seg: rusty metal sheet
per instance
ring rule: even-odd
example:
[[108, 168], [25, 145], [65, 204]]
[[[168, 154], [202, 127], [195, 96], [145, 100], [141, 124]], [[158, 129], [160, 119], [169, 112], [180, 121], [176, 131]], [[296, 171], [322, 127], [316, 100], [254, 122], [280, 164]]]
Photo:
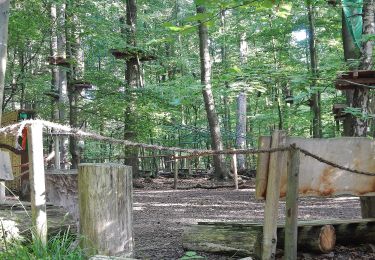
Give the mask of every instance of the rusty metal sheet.
[[[301, 153], [300, 161], [299, 196], [327, 196], [340, 195], [375, 196], [375, 176], [366, 176], [341, 170], [320, 162], [313, 158], [306, 156]], [[298, 146], [327, 160], [346, 167], [358, 170], [375, 173], [375, 141], [370, 139], [350, 137], [343, 138], [321, 139], [309, 139], [293, 137], [288, 137], [287, 142], [289, 145], [294, 143]], [[281, 178], [280, 197], [285, 197], [287, 188], [287, 168], [280, 169]]]

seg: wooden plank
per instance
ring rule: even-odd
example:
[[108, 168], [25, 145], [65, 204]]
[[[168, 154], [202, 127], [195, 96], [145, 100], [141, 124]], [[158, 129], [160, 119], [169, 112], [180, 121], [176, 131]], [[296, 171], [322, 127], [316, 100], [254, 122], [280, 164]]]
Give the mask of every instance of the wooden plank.
[[285, 238], [284, 255], [285, 259], [297, 259], [297, 247], [298, 215], [298, 185], [300, 157], [300, 152], [293, 148], [290, 152], [290, 159], [287, 161], [291, 163], [288, 166], [287, 192], [286, 203], [286, 209]]
[[[277, 238], [277, 225], [280, 188], [280, 182], [282, 171], [285, 167], [282, 165], [286, 164], [286, 152], [275, 152], [270, 155], [269, 169], [266, 198], [264, 214], [263, 241], [262, 255], [262, 259], [265, 260], [274, 259], [275, 257]], [[273, 133], [272, 138], [272, 143], [271, 148], [276, 148], [285, 145], [286, 141], [286, 132], [278, 130]]]
[[30, 161], [29, 173], [31, 202], [32, 220], [33, 227], [35, 228], [35, 235], [34, 239], [40, 240], [45, 246], [47, 242], [47, 226], [46, 203], [46, 196], [44, 167], [43, 146], [43, 125], [40, 123], [33, 123], [28, 129], [28, 150]]
[[[371, 176], [361, 175], [342, 170], [328, 165], [308, 156], [303, 156], [300, 157], [299, 196], [318, 196], [322, 197], [327, 196], [343, 195], [366, 196], [375, 196], [375, 176]], [[327, 160], [343, 166], [363, 171], [375, 173], [375, 141], [367, 138], [355, 137], [345, 137], [326, 139], [308, 139], [296, 137], [288, 137], [286, 143], [288, 145], [293, 143], [302, 148]], [[284, 169], [281, 171], [280, 196], [282, 198], [286, 197], [287, 188], [286, 165], [283, 165]], [[258, 198], [266, 198], [260, 192]]]
[[[268, 174], [269, 162], [270, 154], [268, 153], [260, 153], [262, 154], [258, 154], [257, 166], [256, 177], [256, 189], [255, 196], [257, 199], [261, 199], [265, 198], [266, 194], [267, 186]], [[258, 144], [259, 149], [269, 149], [271, 146], [271, 137], [269, 136], [261, 136], [258, 141], [259, 145]]]
[[123, 255], [129, 257], [133, 255], [134, 241], [133, 243], [132, 208], [132, 167], [119, 164], [79, 164], [78, 181], [80, 223], [81, 245], [89, 256], [94, 254], [111, 255]]

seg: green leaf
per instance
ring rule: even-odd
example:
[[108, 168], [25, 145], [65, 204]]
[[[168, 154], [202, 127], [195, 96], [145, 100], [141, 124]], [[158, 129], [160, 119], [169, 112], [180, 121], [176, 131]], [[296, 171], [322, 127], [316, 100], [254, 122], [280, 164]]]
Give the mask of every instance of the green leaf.
[[286, 19], [289, 16], [291, 15], [292, 5], [292, 3], [282, 3], [284, 4], [280, 4], [280, 6], [278, 8], [278, 12], [275, 14], [279, 17], [284, 18]]

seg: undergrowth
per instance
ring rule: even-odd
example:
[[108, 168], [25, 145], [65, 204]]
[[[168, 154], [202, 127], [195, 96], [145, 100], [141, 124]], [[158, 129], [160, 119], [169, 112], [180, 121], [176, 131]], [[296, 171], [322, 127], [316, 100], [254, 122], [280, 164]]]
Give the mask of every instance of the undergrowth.
[[35, 260], [39, 259], [54, 260], [75, 260], [86, 259], [83, 252], [79, 247], [75, 245], [75, 237], [68, 232], [61, 233], [61, 232], [54, 236], [48, 241], [45, 247], [40, 240], [36, 239], [30, 241], [18, 242], [17, 241], [7, 242], [5, 247], [3, 251], [0, 251], [0, 259], [5, 260]]

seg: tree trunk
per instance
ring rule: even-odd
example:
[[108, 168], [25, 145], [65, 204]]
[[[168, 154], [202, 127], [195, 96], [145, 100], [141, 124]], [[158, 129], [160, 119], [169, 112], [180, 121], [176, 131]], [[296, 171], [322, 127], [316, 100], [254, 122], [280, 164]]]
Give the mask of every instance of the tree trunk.
[[[367, 116], [369, 112], [369, 88], [361, 88], [357, 87], [354, 91], [353, 98], [353, 107], [360, 108], [362, 113], [362, 117], [356, 117], [354, 121], [354, 135], [356, 136], [363, 137], [367, 136], [368, 121]], [[370, 36], [375, 34], [375, 29], [374, 10], [375, 12], [374, 0], [365, 0], [363, 3], [363, 24], [362, 37]], [[372, 59], [373, 53], [373, 40], [363, 40], [362, 43], [361, 52], [360, 69], [365, 70], [371, 70], [373, 63]], [[361, 209], [363, 218], [375, 217], [375, 197], [361, 197]]]
[[[211, 67], [209, 50], [208, 43], [208, 31], [207, 24], [200, 21], [199, 26], [199, 41], [200, 53], [201, 75], [201, 83], [203, 87], [202, 91], [208, 120], [211, 137], [211, 146], [213, 150], [222, 150], [223, 146], [220, 129], [219, 122], [216, 112], [214, 99], [212, 91], [211, 82]], [[227, 177], [228, 173], [225, 166], [224, 161], [224, 157], [221, 155], [213, 155], [214, 170], [215, 178], [219, 179], [223, 179]], [[197, 6], [197, 13], [205, 13], [205, 8], [202, 6]]]
[[[140, 66], [139, 59], [134, 57], [126, 60], [126, 67], [125, 78], [127, 87], [126, 89], [128, 98], [127, 103], [128, 101], [125, 111], [125, 116], [124, 121], [125, 125], [124, 130], [124, 139], [135, 141], [137, 137], [137, 134], [135, 130], [136, 118], [136, 97], [134, 93], [132, 93], [133, 90], [141, 86], [140, 77]], [[130, 46], [136, 47], [136, 31], [137, 9], [136, 0], [126, 0], [126, 25], [125, 30], [123, 30], [127, 43]], [[125, 164], [132, 166], [133, 170], [133, 177], [139, 177], [139, 164], [137, 156], [138, 156], [138, 148], [132, 147], [125, 147], [125, 157], [128, 157], [125, 160]]]
[[241, 64], [243, 64], [247, 63], [248, 59], [248, 44], [246, 38], [246, 32], [245, 32], [240, 35], [240, 60]]
[[[0, 3], [0, 107], [1, 109], [3, 106], [4, 87], [5, 83], [5, 76], [7, 61], [7, 54], [8, 32], [9, 10], [10, 0], [6, 0], [1, 2]], [[0, 202], [5, 200], [5, 183], [1, 181], [0, 186]], [[0, 109], [0, 126], [1, 128], [2, 116], [2, 110]]]
[[[59, 66], [58, 69], [58, 90], [59, 96], [58, 100], [59, 120], [60, 123], [65, 124], [67, 116], [66, 115], [66, 111], [68, 103], [67, 84], [67, 72], [66, 68]], [[66, 59], [66, 23], [65, 19], [66, 13], [66, 3], [62, 3], [57, 5], [57, 19], [56, 21], [58, 34], [57, 35], [57, 56]], [[68, 137], [64, 136], [60, 138], [61, 143], [60, 146], [60, 158], [62, 162], [61, 165], [63, 169], [69, 169], [68, 158]]]
[[[58, 55], [58, 51], [57, 28], [57, 11], [55, 3], [51, 3], [50, 12], [51, 27], [50, 48], [50, 56], [56, 59]], [[59, 72], [57, 66], [51, 66], [51, 93], [59, 93]], [[56, 135], [53, 139], [53, 145], [55, 154], [55, 158], [54, 169], [60, 169], [60, 137]], [[52, 97], [51, 106], [52, 108], [51, 121], [55, 122], [59, 122], [59, 109], [57, 105], [59, 99]]]
[[[71, 25], [67, 30], [66, 35], [68, 39], [67, 44], [67, 49], [69, 60], [75, 60], [75, 62], [70, 64], [70, 70], [68, 74], [68, 87], [69, 109], [69, 123], [71, 127], [78, 128], [82, 125], [79, 121], [79, 112], [78, 108], [80, 96], [83, 89], [75, 86], [74, 82], [78, 80], [82, 80], [84, 72], [84, 60], [83, 51], [80, 40], [78, 28], [79, 20], [77, 16], [73, 11], [74, 3], [70, 3], [66, 9], [66, 17]], [[82, 149], [78, 144], [79, 141], [77, 137], [73, 136], [69, 136], [69, 149], [71, 156], [71, 169], [77, 169], [81, 159]]]
[[[241, 91], [238, 96], [237, 99], [237, 117], [236, 138], [236, 148], [241, 149], [245, 149], [246, 147], [246, 120], [247, 100], [247, 96], [245, 92]], [[245, 156], [242, 154], [238, 154], [237, 157], [238, 171], [241, 172], [245, 171], [246, 168], [245, 163]]]
[[[212, 223], [200, 223], [189, 227], [184, 230], [182, 243], [185, 249], [202, 251], [225, 254], [235, 254], [241, 256], [247, 256], [260, 257], [261, 241], [263, 236], [262, 225], [258, 224], [226, 223], [214, 222]], [[332, 225], [323, 222], [321, 223], [299, 223], [298, 228], [298, 247], [300, 251], [324, 253], [330, 252], [334, 249], [336, 238], [335, 230]], [[277, 248], [283, 248], [285, 241], [285, 231], [284, 226], [279, 225], [277, 228]]]
[[[5, 76], [7, 61], [7, 52], [8, 32], [9, 10], [10, 0], [0, 1], [0, 104], [2, 108], [4, 91], [5, 80]], [[1, 110], [0, 113], [0, 125], [1, 127], [2, 112]]]
[[[309, 28], [309, 42], [310, 62], [310, 66], [312, 74], [312, 80], [311, 87], [312, 89], [316, 88], [317, 68], [318, 64], [317, 63], [316, 38], [315, 25], [315, 9], [310, 0], [308, 0], [307, 3], [308, 12]], [[321, 107], [320, 103], [321, 95], [319, 91], [316, 91], [316, 93], [312, 94], [311, 99], [312, 99], [313, 125], [312, 124], [313, 136], [315, 138], [320, 138], [322, 135], [321, 111], [320, 107]]]
[[[344, 53], [344, 58], [347, 63], [349, 68], [353, 70], [357, 69], [353, 62], [354, 61], [359, 59], [360, 53], [358, 50], [350, 33], [348, 25], [346, 21], [344, 11], [342, 11], [342, 37]], [[354, 132], [353, 123], [354, 118], [351, 114], [347, 114], [344, 120], [343, 125], [344, 132], [343, 133], [344, 136], [354, 136]], [[353, 90], [346, 90], [345, 92], [347, 107], [353, 107]]]

